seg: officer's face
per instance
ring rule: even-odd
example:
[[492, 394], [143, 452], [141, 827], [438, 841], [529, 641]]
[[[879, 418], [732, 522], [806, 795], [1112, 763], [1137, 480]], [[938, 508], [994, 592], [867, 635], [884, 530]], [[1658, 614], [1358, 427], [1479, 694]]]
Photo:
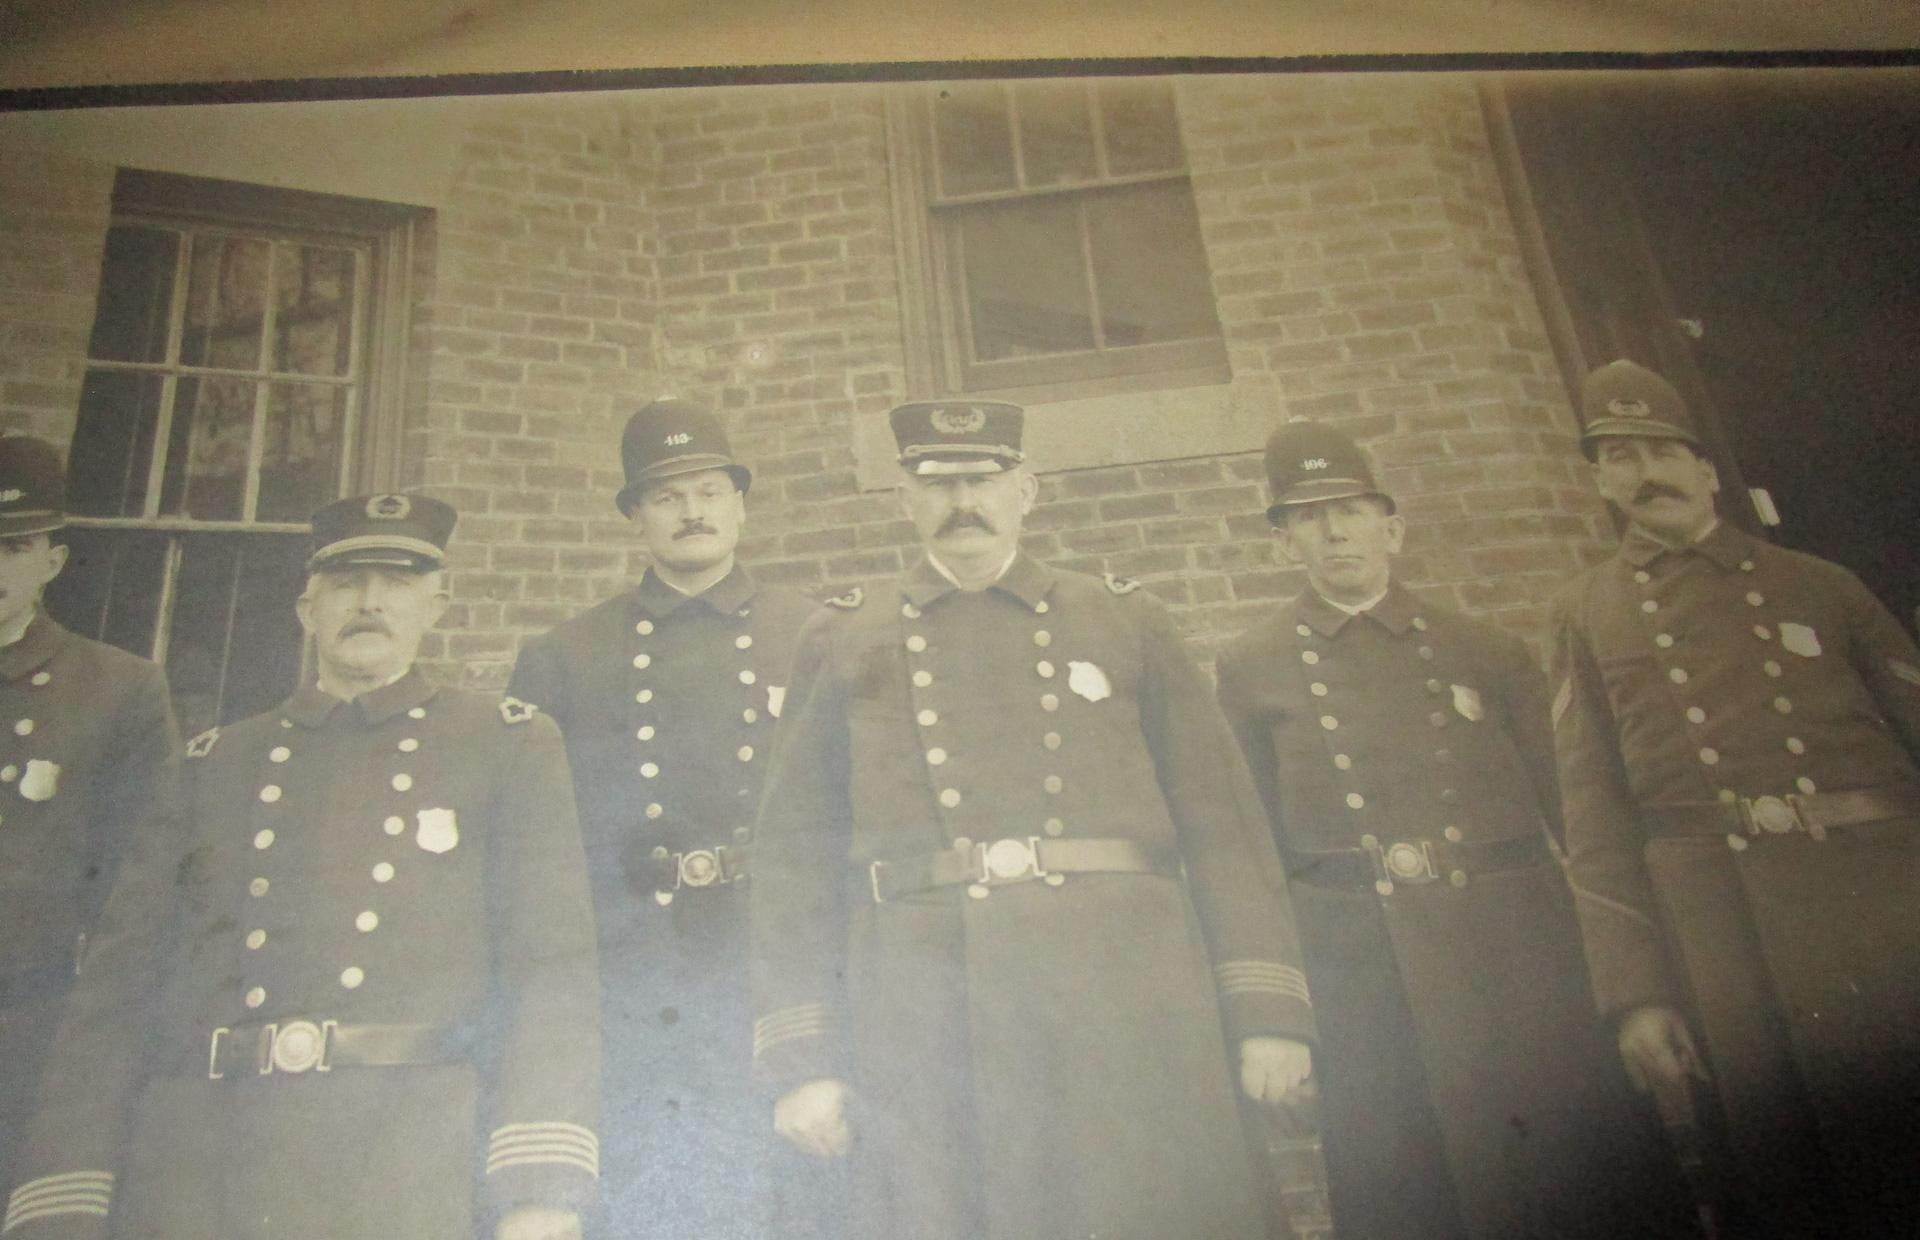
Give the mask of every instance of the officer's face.
[[1714, 518], [1714, 497], [1720, 486], [1714, 466], [1681, 440], [1638, 436], [1607, 436], [1596, 441], [1594, 470], [1599, 491], [1635, 524], [1667, 541], [1686, 542], [1698, 536]]
[[1314, 588], [1329, 600], [1351, 604], [1365, 603], [1388, 588], [1390, 558], [1401, 549], [1405, 531], [1404, 518], [1389, 512], [1387, 505], [1376, 497], [1362, 496], [1287, 507], [1283, 513], [1283, 523], [1276, 531], [1284, 554], [1295, 563], [1303, 565]]
[[643, 536], [656, 563], [684, 572], [697, 572], [718, 565], [734, 554], [744, 519], [744, 496], [725, 469], [711, 469], [668, 478], [645, 490], [630, 511], [630, 519]]
[[297, 601], [297, 613], [306, 632], [314, 639], [321, 668], [341, 680], [385, 679], [406, 670], [414, 663], [424, 632], [438, 622], [450, 602], [442, 572], [413, 572], [398, 567], [359, 566], [312, 573], [302, 596]]
[[0, 629], [5, 629], [21, 621], [36, 605], [46, 585], [56, 577], [66, 562], [68, 551], [67, 547], [53, 545], [48, 535], [43, 533], [0, 538]]
[[1030, 511], [1038, 490], [1037, 480], [1025, 470], [1013, 469], [981, 474], [931, 475], [908, 475], [901, 488], [904, 506], [923, 544], [944, 560], [970, 563], [1003, 560], [1011, 555], [1017, 543], [1025, 514]]

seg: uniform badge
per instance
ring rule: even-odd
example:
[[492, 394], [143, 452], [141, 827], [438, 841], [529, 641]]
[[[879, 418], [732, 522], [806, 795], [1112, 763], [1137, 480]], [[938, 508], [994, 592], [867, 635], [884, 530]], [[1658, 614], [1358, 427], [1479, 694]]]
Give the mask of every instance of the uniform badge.
[[538, 706], [505, 694], [499, 703], [500, 714], [504, 722], [511, 725], [525, 722], [533, 717], [538, 711]]
[[57, 763], [40, 759], [31, 759], [27, 763], [19, 783], [20, 795], [31, 801], [42, 802], [52, 799], [57, 791], [61, 768]]
[[1451, 689], [1454, 708], [1463, 717], [1473, 722], [1482, 722], [1485, 716], [1481, 695], [1472, 687], [1453, 683]]
[[201, 758], [210, 754], [219, 737], [220, 731], [219, 727], [213, 727], [197, 735], [188, 742], [185, 749], [186, 756], [190, 758]]
[[1808, 658], [1817, 657], [1823, 652], [1816, 631], [1811, 627], [1803, 624], [1789, 622], [1778, 625], [1782, 645], [1791, 652]]
[[1651, 409], [1646, 401], [1635, 398], [1616, 398], [1609, 401], [1607, 407], [1609, 412], [1619, 417], [1636, 418], [1651, 417]]
[[403, 520], [411, 513], [411, 499], [403, 494], [391, 493], [370, 497], [366, 504], [365, 511], [367, 518], [378, 520]]
[[446, 807], [418, 810], [416, 841], [423, 850], [437, 854], [442, 854], [452, 850], [460, 842], [455, 811]]
[[824, 600], [827, 606], [848, 610], [858, 609], [864, 601], [864, 591], [862, 587], [855, 587], [846, 593]]
[[767, 692], [767, 708], [770, 715], [777, 719], [781, 715], [786, 694], [786, 687], [779, 685], [769, 685]]
[[1117, 576], [1111, 573], [1103, 574], [1103, 579], [1108, 589], [1115, 595], [1123, 595], [1131, 593], [1140, 588], [1140, 582], [1133, 578]]
[[1071, 690], [1089, 702], [1098, 702], [1112, 696], [1111, 683], [1106, 673], [1095, 663], [1083, 661], [1069, 661], [1068, 685]]

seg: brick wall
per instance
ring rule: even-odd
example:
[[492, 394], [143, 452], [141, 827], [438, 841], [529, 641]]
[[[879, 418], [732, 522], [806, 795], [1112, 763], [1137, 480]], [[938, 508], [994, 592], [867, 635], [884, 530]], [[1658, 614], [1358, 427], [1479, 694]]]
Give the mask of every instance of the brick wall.
[[0, 152], [0, 428], [29, 432], [63, 444], [70, 438], [77, 418], [86, 349], [92, 323], [114, 174], [110, 166], [37, 151]]
[[522, 633], [543, 630], [638, 575], [625, 525], [609, 499], [620, 483], [616, 434], [627, 411], [659, 392], [657, 292], [651, 224], [643, 197], [656, 170], [651, 135], [631, 102], [530, 100], [497, 104], [467, 130], [458, 152], [451, 191], [416, 246], [411, 390], [402, 478], [458, 505], [462, 519], [452, 552], [454, 605], [422, 655], [475, 685], [503, 686]]

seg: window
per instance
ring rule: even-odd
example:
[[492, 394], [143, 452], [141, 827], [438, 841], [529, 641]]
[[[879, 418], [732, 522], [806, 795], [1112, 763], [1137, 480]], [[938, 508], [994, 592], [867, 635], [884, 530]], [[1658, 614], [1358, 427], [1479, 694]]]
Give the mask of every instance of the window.
[[934, 393], [997, 391], [1033, 398], [1226, 381], [1226, 357], [1174, 110], [1172, 87], [1167, 81], [1090, 80], [947, 84], [918, 91], [895, 120], [903, 175], [896, 179], [909, 263], [926, 277], [929, 301], [909, 329], [922, 349], [917, 386]]
[[291, 604], [303, 577], [309, 515], [315, 508], [385, 474], [370, 454], [390, 453], [395, 359], [399, 307], [388, 303], [407, 231], [398, 208], [151, 174], [123, 173], [117, 182], [69, 467], [70, 565], [49, 591], [49, 610], [70, 627], [154, 659], [166, 668], [182, 727], [188, 733], [268, 708], [290, 690], [299, 675], [303, 642]]

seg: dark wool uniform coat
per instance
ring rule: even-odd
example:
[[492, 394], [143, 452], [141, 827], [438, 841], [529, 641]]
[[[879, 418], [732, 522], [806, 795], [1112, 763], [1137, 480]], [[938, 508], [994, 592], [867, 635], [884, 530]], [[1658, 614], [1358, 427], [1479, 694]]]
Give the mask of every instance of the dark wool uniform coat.
[[[1285, 861], [1321, 1034], [1322, 1118], [1336, 1229], [1370, 1238], [1637, 1236], [1684, 1228], [1687, 1213], [1648, 1118], [1633, 1105], [1616, 1053], [1593, 1012], [1570, 891], [1547, 843], [1560, 818], [1544, 681], [1519, 639], [1395, 587], [1363, 616], [1350, 616], [1310, 590], [1222, 651], [1218, 696], [1248, 758]], [[1383, 856], [1397, 844], [1432, 850], [1436, 868], [1391, 881]], [[1362, 847], [1370, 838], [1382, 852], [1378, 864]]]
[[[790, 589], [758, 585], [738, 567], [697, 597], [682, 595], [649, 570], [637, 587], [590, 609], [522, 648], [509, 691], [557, 719], [565, 736], [593, 881], [605, 1030], [602, 1205], [610, 1235], [766, 1236], [780, 1214], [787, 1234], [803, 1233], [804, 1202], [797, 1191], [819, 1175], [773, 1135], [768, 1105], [751, 1080], [746, 889], [736, 870], [751, 857], [751, 828], [799, 629], [816, 604]], [[682, 868], [705, 866], [710, 856], [715, 881], [698, 887], [680, 881]]]
[[[187, 746], [185, 840], [130, 855], [73, 998], [5, 1226], [25, 1239], [105, 1234], [146, 1237], [301, 1237], [466, 1240], [493, 1210], [528, 1204], [582, 1208], [595, 1183], [598, 1041], [594, 959], [584, 867], [558, 728], [523, 706], [433, 685], [416, 671], [347, 704], [309, 686], [276, 710], [197, 738]], [[334, 1023], [323, 1070], [297, 1061], [299, 1022]], [[396, 1050], [416, 1062], [367, 1067], [366, 1057]], [[264, 1055], [261, 1029], [289, 1030]]]
[[19, 641], [0, 650], [0, 1184], [9, 1183], [10, 1154], [32, 1113], [39, 1064], [54, 1033], [60, 1007], [122, 854], [137, 839], [162, 828], [173, 797], [178, 747], [164, 679], [156, 666], [117, 649], [74, 635], [43, 614], [35, 616]]
[[[854, 1087], [855, 1173], [868, 1237], [1246, 1240], [1262, 1227], [1236, 1097], [1232, 1043], [1251, 1034], [1310, 1039], [1310, 1014], [1289, 918], [1263, 879], [1264, 834], [1256, 798], [1207, 686], [1160, 603], [1131, 584], [1050, 569], [1021, 554], [993, 588], [962, 593], [924, 560], [888, 589], [844, 599], [808, 624], [760, 818], [753, 892], [757, 1063], [776, 1093], [813, 1078], [843, 1077]], [[955, 885], [875, 902], [871, 862], [908, 863], [961, 841], [1005, 840], [1128, 840], [1164, 860], [1157, 873], [1087, 873], [995, 886], [979, 899]]]
[[[1631, 529], [1618, 555], [1577, 580], [1554, 602], [1550, 671], [1570, 863], [1600, 1007], [1615, 1018], [1645, 1004], [1675, 1006], [1695, 1022], [1725, 1111], [1738, 1192], [1780, 1230], [1805, 1234], [1911, 1234], [1911, 1185], [1920, 1145], [1920, 1073], [1920, 850], [1912, 806], [1920, 803], [1920, 657], [1898, 624], [1848, 571], [1825, 561], [1765, 544], [1723, 523], [1696, 545], [1677, 551]], [[1864, 790], [1908, 810], [1823, 832], [1771, 831], [1741, 822], [1742, 799], [1805, 797], [1809, 817], [1841, 804], [1825, 798]], [[1858, 1214], [1845, 1222], [1820, 1201], [1824, 1181]], [[1718, 811], [1725, 819], [1700, 834], [1674, 830]]]

